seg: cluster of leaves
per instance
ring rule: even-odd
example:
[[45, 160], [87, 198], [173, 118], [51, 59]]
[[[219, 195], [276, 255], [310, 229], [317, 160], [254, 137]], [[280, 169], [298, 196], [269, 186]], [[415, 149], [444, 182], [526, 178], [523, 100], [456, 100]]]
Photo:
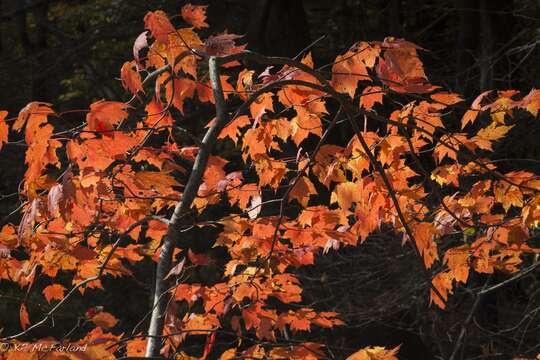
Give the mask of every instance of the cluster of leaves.
[[[226, 74], [219, 77], [225, 101], [241, 103], [230, 115], [217, 140], [238, 150], [229, 156], [210, 155], [189, 213], [184, 214], [180, 233], [209, 227], [220, 232], [210, 245], [227, 254], [219, 258], [187, 248], [174, 249], [175, 264], [166, 277], [177, 281], [168, 292], [172, 299], [166, 310], [162, 353], [204, 358], [221, 350], [221, 359], [245, 358], [306, 359], [325, 358], [324, 345], [313, 342], [290, 341], [284, 346], [279, 334], [288, 340], [316, 326], [330, 328], [344, 323], [337, 313], [310, 308], [302, 303], [302, 288], [294, 269], [313, 264], [316, 257], [345, 246], [357, 246], [385, 225], [392, 226], [405, 245], [413, 245], [423, 265], [431, 301], [442, 310], [455, 287], [466, 283], [470, 273], [517, 272], [525, 255], [539, 252], [527, 243], [540, 218], [540, 178], [526, 170], [502, 174], [490, 157], [494, 144], [511, 131], [514, 112], [527, 112], [536, 118], [540, 104], [540, 90], [533, 90], [525, 96], [513, 90], [484, 92], [467, 108], [459, 94], [446, 92], [429, 82], [418, 54], [421, 47], [401, 39], [357, 43], [331, 65], [316, 68], [309, 53], [300, 61], [259, 56], [234, 43], [240, 36], [224, 33], [201, 40], [196, 29], [205, 28], [205, 7], [185, 5], [180, 15], [189, 26], [176, 28], [163, 11], [149, 12], [144, 19], [146, 30], [134, 43], [134, 59], [121, 66], [122, 85], [134, 96], [129, 102], [103, 100], [91, 104], [81, 125], [67, 131], [54, 130], [64, 119], [49, 103], [31, 102], [13, 119], [0, 112], [0, 146], [8, 141], [8, 132], [24, 132], [27, 170], [20, 185], [20, 224], [5, 224], [0, 231], [0, 278], [30, 290], [42, 291], [47, 301], [56, 303], [41, 321], [32, 323], [23, 301], [20, 305], [21, 334], [14, 335], [11, 340], [46, 322], [71, 294], [90, 288], [103, 289], [102, 278], [133, 276], [132, 268], [145, 258], [160, 261], [160, 247], [168, 228], [171, 211], [183, 199], [185, 180], [206, 145], [195, 138], [182, 144], [173, 134], [184, 129], [185, 109], [193, 103], [220, 105], [208, 76], [208, 57], [218, 58]], [[113, 358], [114, 353], [140, 357], [145, 351], [144, 333], [128, 337], [108, 332], [118, 322], [112, 314], [91, 309], [85, 316], [97, 326], [77, 343], [90, 344], [85, 353], [71, 352], [71, 358]], [[367, 348], [351, 355], [351, 359], [394, 359], [398, 349]], [[204, 282], [193, 280], [193, 270], [209, 266], [221, 268], [220, 281]], [[346, 146], [327, 143], [329, 134], [341, 126], [354, 130]], [[186, 353], [182, 346], [190, 336], [203, 338], [195, 352]], [[221, 213], [217, 220], [196, 220], [218, 205]], [[244, 62], [272, 65], [261, 72], [245, 67]], [[50, 285], [42, 289], [32, 288], [37, 278], [50, 278]], [[221, 339], [235, 339], [229, 350], [215, 346]], [[69, 274], [71, 283], [57, 283], [59, 273]], [[201, 125], [212, 128], [218, 120], [205, 118]], [[463, 113], [460, 125], [454, 120]]]

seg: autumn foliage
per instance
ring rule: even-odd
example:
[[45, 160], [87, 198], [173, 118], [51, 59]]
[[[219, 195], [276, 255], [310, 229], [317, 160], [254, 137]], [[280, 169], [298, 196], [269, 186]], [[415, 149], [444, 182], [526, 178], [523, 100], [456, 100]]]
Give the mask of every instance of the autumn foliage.
[[[163, 11], [149, 12], [144, 19], [145, 31], [134, 42], [133, 59], [121, 65], [121, 84], [132, 97], [129, 101], [99, 100], [78, 113], [79, 123], [66, 130], [65, 113], [58, 112], [52, 104], [32, 101], [15, 116], [0, 111], [0, 146], [14, 140], [25, 144], [27, 170], [19, 187], [20, 207], [2, 226], [0, 236], [0, 278], [30, 292], [41, 292], [51, 308], [37, 317], [29, 316], [25, 302], [20, 303], [20, 334], [2, 334], [8, 341], [21, 342], [38, 326], [49, 326], [56, 310], [88, 289], [108, 290], [101, 281], [106, 277], [122, 282], [144, 258], [159, 263], [163, 242], [173, 242], [172, 263], [162, 281], [169, 285], [162, 297], [167, 299], [159, 353], [203, 358], [317, 359], [328, 357], [323, 343], [295, 341], [285, 344], [278, 339], [294, 339], [316, 327], [331, 328], [345, 324], [339, 313], [304, 305], [301, 282], [294, 272], [328, 253], [363, 243], [383, 227], [392, 227], [397, 241], [414, 248], [425, 272], [425, 295], [441, 312], [457, 287], [466, 284], [471, 273], [518, 273], [526, 256], [540, 252], [528, 242], [540, 219], [540, 178], [527, 170], [503, 172], [491, 158], [495, 145], [509, 133], [518, 117], [537, 117], [540, 106], [540, 91], [486, 91], [468, 106], [462, 97], [430, 82], [421, 60], [422, 48], [405, 40], [388, 37], [381, 42], [358, 42], [329, 65], [318, 67], [307, 50], [297, 60], [259, 56], [246, 50], [239, 35], [224, 33], [201, 39], [197, 30], [207, 27], [204, 7], [188, 4], [180, 10], [184, 25], [177, 27]], [[113, 309], [91, 309], [82, 315], [96, 326], [82, 339], [71, 339], [71, 344], [89, 344], [85, 352], [72, 352], [69, 359], [108, 359], [117, 356], [144, 356], [147, 344], [145, 328], [134, 334], [118, 328]], [[350, 359], [397, 359], [400, 350], [371, 347], [350, 355]], [[184, 233], [208, 234], [205, 227], [216, 236], [197, 240], [209, 244], [204, 252], [181, 242]], [[188, 118], [195, 106], [209, 106], [217, 110], [216, 118]], [[188, 210], [171, 217], [194, 183], [196, 190]], [[341, 127], [350, 137], [342, 146], [328, 141]], [[194, 275], [203, 267], [213, 267], [219, 273], [209, 281]], [[214, 87], [208, 74], [213, 70], [211, 59], [216, 60], [221, 90]], [[182, 343], [196, 337], [200, 346], [186, 350]], [[61, 359], [64, 353], [47, 351], [45, 359]], [[33, 286], [38, 278], [49, 280], [44, 289]], [[218, 131], [214, 144], [205, 142], [212, 130]], [[198, 123], [198, 132], [187, 131], [188, 121]], [[202, 178], [196, 179], [195, 167], [203, 164]], [[6, 359], [14, 359], [21, 354], [6, 352]]]

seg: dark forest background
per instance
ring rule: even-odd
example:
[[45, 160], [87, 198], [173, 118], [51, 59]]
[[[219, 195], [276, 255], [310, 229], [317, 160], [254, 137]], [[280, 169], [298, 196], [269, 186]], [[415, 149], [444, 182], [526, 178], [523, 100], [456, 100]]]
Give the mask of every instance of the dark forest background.
[[[515, 89], [527, 91], [540, 86], [540, 0], [455, 0], [451, 1], [391, 0], [220, 0], [204, 1], [190, 0], [194, 4], [208, 4], [208, 22], [210, 26], [205, 35], [225, 31], [243, 35], [249, 49], [268, 55], [294, 56], [311, 44], [314, 59], [319, 66], [330, 62], [359, 40], [383, 40], [385, 36], [403, 37], [428, 50], [421, 55], [431, 82], [467, 96], [469, 102], [486, 89]], [[128, 100], [130, 96], [124, 91], [118, 78], [121, 65], [132, 57], [133, 40], [144, 30], [143, 17], [148, 10], [161, 9], [174, 16], [187, 1], [171, 0], [0, 0], [0, 109], [8, 110], [13, 117], [30, 101], [52, 102], [59, 111], [88, 108], [88, 104], [102, 98]], [[307, 301], [319, 307], [340, 312], [349, 323], [345, 328], [311, 334], [314, 339], [327, 341], [337, 359], [363, 345], [402, 345], [401, 359], [447, 359], [452, 352], [454, 344], [473, 300], [469, 293], [487, 280], [481, 276], [472, 277], [468, 291], [464, 289], [450, 301], [447, 312], [428, 307], [426, 294], [418, 290], [421, 276], [413, 256], [409, 256], [389, 230], [374, 237], [359, 249], [349, 249], [317, 261], [317, 265], [304, 270], [300, 277], [305, 284]], [[510, 359], [515, 356], [534, 358], [540, 351], [540, 274], [536, 271], [511, 286], [502, 288], [485, 297], [476, 315], [468, 324], [466, 345], [456, 359]], [[16, 189], [24, 169], [23, 152], [10, 145], [0, 155], [0, 217], [6, 216], [17, 203]], [[100, 302], [120, 316], [137, 320], [148, 304], [146, 289], [128, 282], [124, 288], [115, 290]], [[516, 158], [540, 159], [540, 124], [538, 119], [514, 130], [513, 139], [504, 145], [505, 157], [509, 152]], [[10, 296], [17, 297], [16, 289], [7, 290], [4, 283], [0, 297], [0, 311], [6, 314], [18, 304], [10, 305]], [[13, 319], [1, 316], [0, 328], [18, 322], [15, 312]], [[141, 297], [140, 304], [126, 304], [126, 296]], [[505, 278], [495, 274], [490, 281], [500, 281]], [[61, 335], [61, 330], [56, 329], [47, 335]]]

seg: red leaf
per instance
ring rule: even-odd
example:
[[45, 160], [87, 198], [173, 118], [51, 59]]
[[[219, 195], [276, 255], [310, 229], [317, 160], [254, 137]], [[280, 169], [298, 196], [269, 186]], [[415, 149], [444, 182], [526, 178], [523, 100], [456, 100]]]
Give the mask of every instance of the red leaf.
[[208, 265], [210, 262], [209, 256], [203, 253], [199, 254], [193, 253], [190, 248], [188, 251], [188, 257], [191, 262], [196, 265]]
[[244, 37], [241, 35], [224, 33], [216, 35], [209, 36], [205, 42], [203, 47], [203, 51], [207, 54], [211, 56], [221, 56], [240, 52], [245, 49], [245, 45], [237, 46], [235, 44], [235, 40]]

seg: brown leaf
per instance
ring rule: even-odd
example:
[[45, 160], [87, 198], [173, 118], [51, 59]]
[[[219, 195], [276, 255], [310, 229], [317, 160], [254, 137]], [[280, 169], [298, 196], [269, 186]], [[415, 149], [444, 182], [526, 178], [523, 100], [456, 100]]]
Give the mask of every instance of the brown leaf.
[[222, 56], [226, 55], [240, 52], [245, 49], [245, 45], [237, 46], [236, 47], [235, 40], [243, 37], [243, 35], [230, 34], [226, 33], [222, 33], [217, 35], [209, 36], [205, 42], [204, 41], [203, 50], [207, 55], [214, 56]]
[[185, 262], [185, 257], [180, 261], [173, 267], [171, 269], [167, 275], [165, 276], [164, 280], [174, 275], [178, 275], [182, 272]]
[[92, 316], [90, 320], [97, 326], [102, 327], [100, 328], [106, 329], [114, 327], [118, 322], [118, 319], [117, 319], [111, 314], [107, 312], [102, 311]]

